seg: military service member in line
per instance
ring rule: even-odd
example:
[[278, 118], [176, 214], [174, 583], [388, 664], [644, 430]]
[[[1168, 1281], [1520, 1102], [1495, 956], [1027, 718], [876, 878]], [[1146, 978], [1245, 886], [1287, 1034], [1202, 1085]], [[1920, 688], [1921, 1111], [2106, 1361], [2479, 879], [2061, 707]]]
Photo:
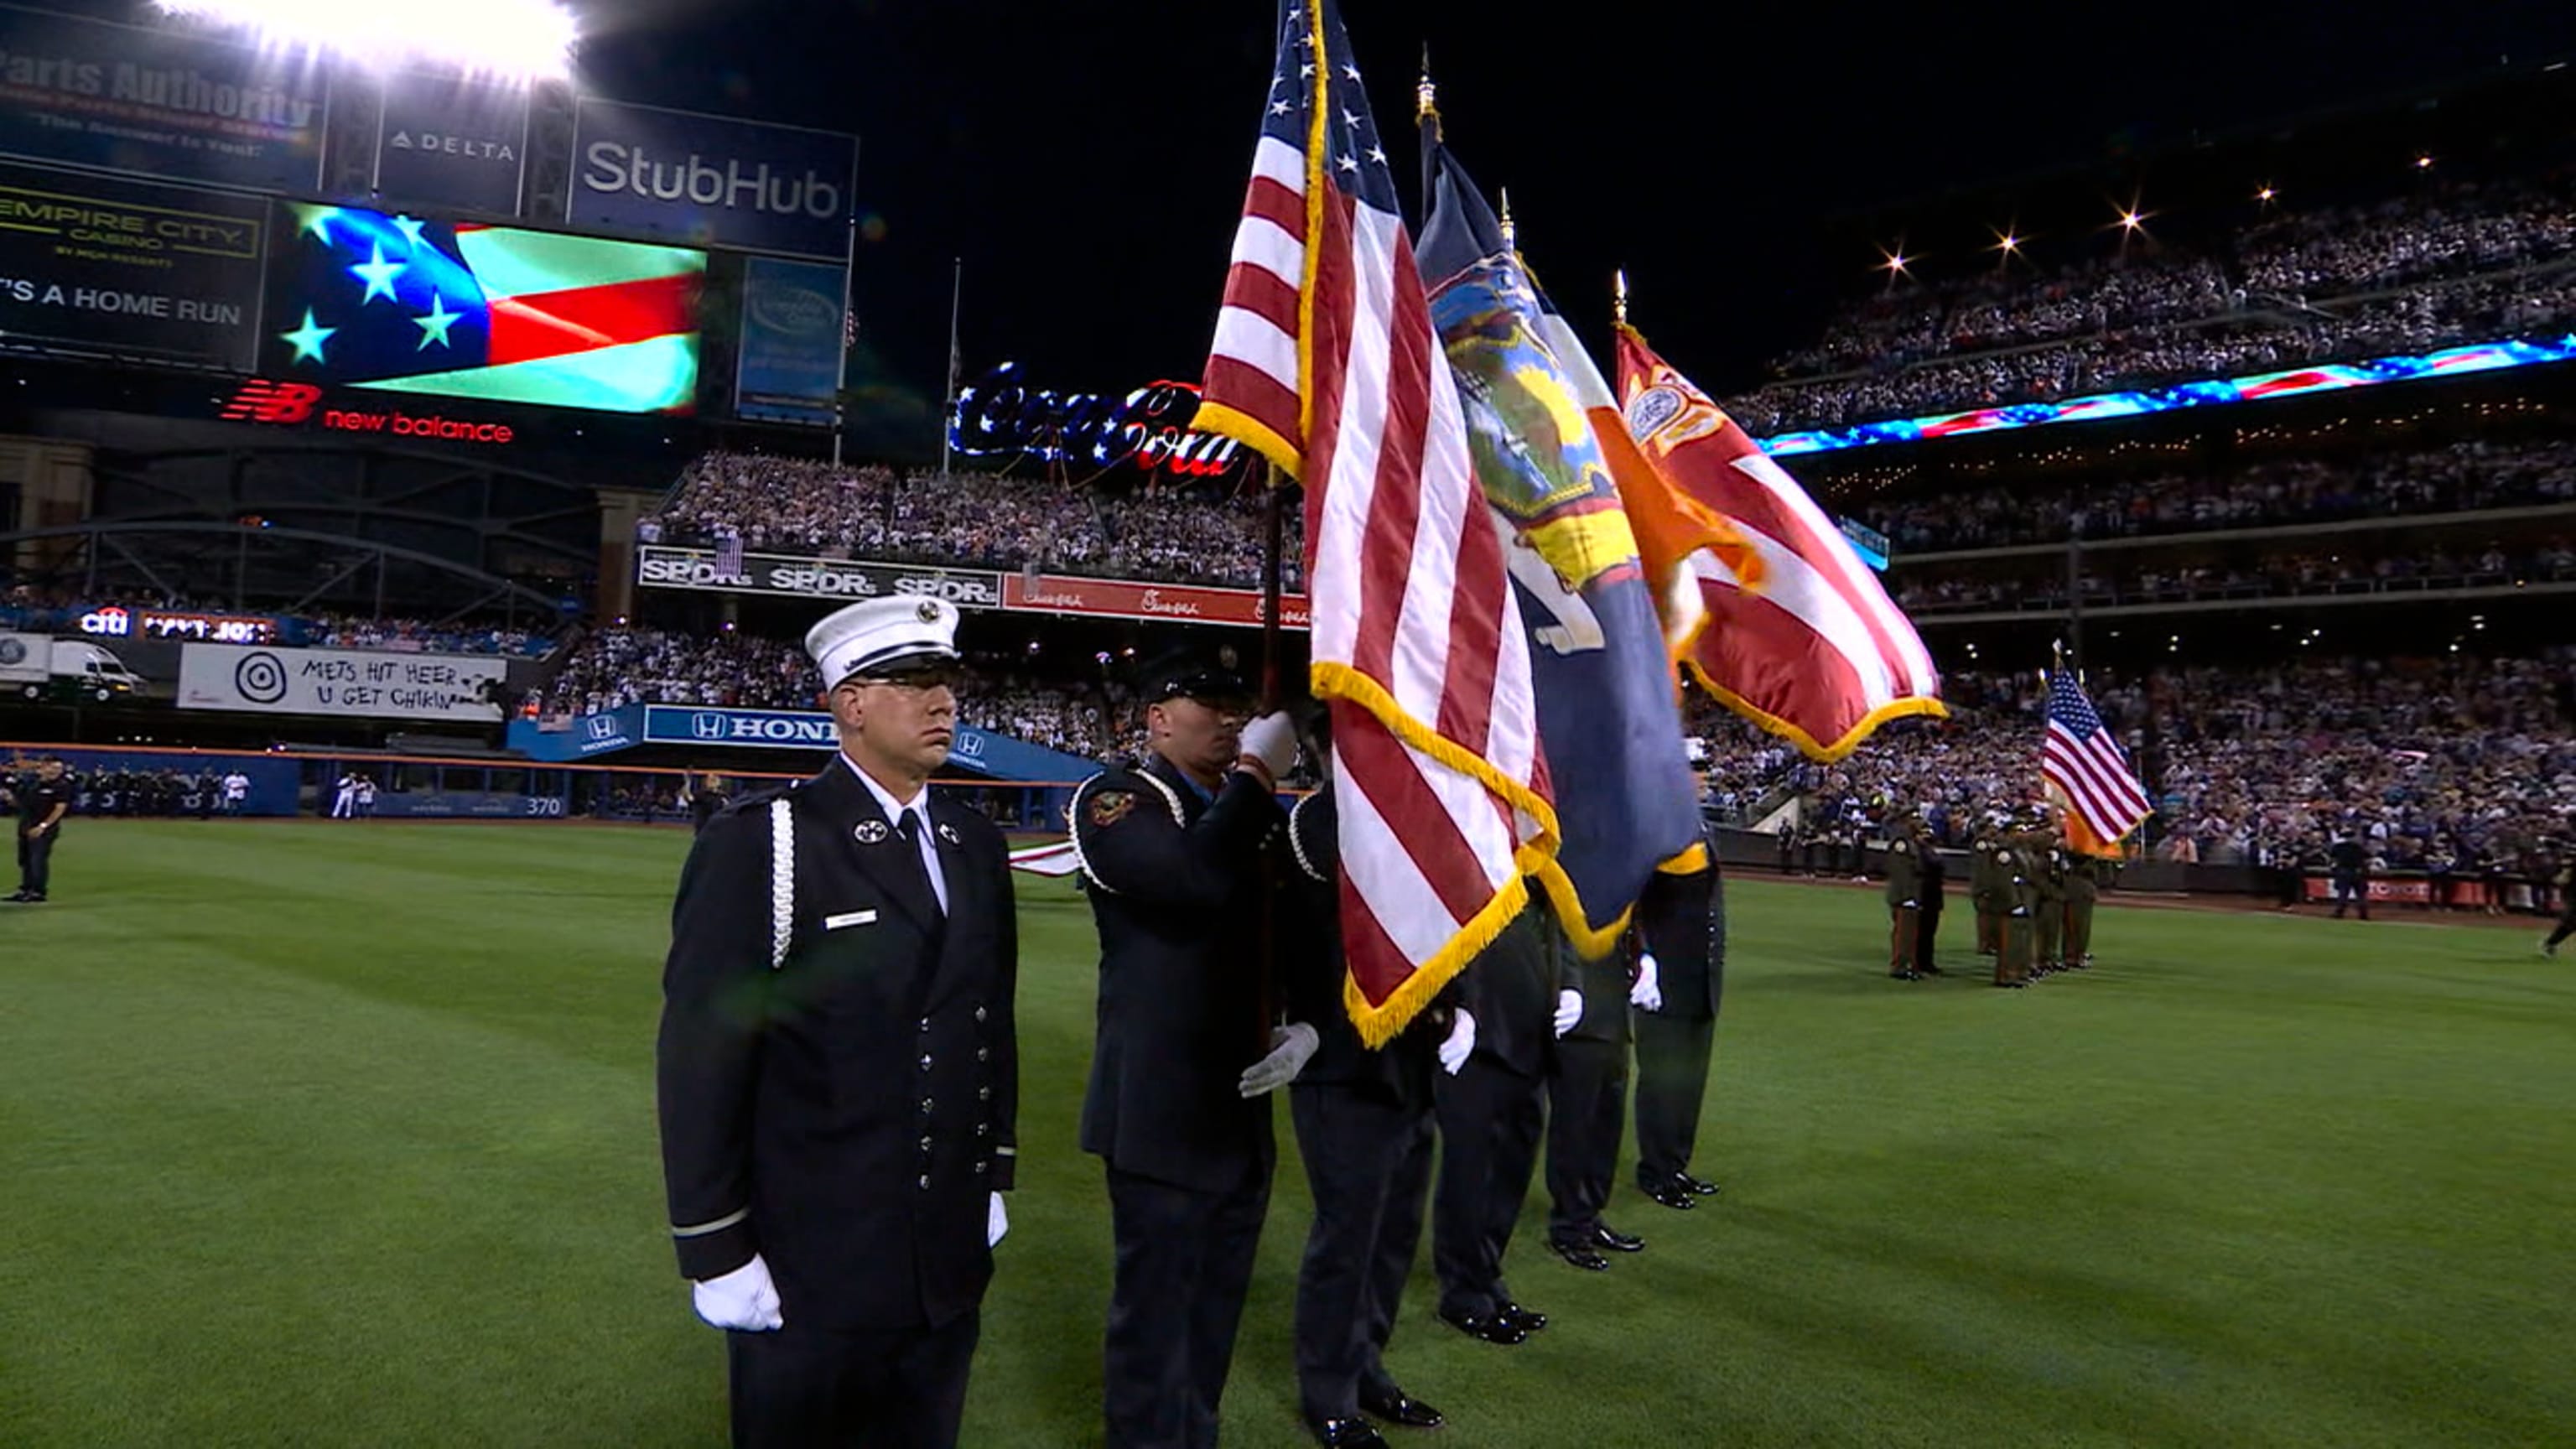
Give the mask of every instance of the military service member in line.
[[953, 607], [908, 597], [868, 601], [830, 615], [808, 635], [841, 742], [838, 756], [813, 780], [717, 816], [693, 847], [678, 889], [657, 1056], [663, 1162], [679, 1261], [701, 1318], [727, 1331], [736, 1446], [954, 1446], [1015, 1162], [1017, 921], [1005, 843], [988, 820], [927, 790], [955, 729]]
[[1710, 1074], [1714, 1034], [1722, 996], [1726, 930], [1723, 884], [1712, 833], [1704, 834], [1705, 868], [1684, 872], [1659, 871], [1645, 887], [1635, 912], [1639, 973], [1631, 994], [1637, 1078], [1634, 1113], [1638, 1149], [1637, 1178], [1640, 1190], [1662, 1206], [1683, 1210], [1695, 1208], [1699, 1197], [1718, 1192], [1717, 1184], [1691, 1175], [1689, 1169]]
[[1919, 862], [1921, 846], [1910, 821], [1896, 821], [1887, 847], [1885, 900], [1891, 918], [1889, 975], [1896, 980], [1913, 981], [1924, 978], [1916, 963], [1920, 940]]
[[1974, 836], [1971, 854], [1970, 884], [1972, 904], [1976, 918], [1976, 949], [1980, 955], [2000, 956], [2003, 913], [2008, 910], [2008, 882], [2000, 874], [1996, 858], [2003, 847], [1995, 826], [1990, 822], [1979, 825]]
[[2068, 895], [2066, 881], [2072, 859], [2054, 831], [2045, 829], [2031, 832], [2023, 840], [2033, 862], [2035, 973], [2045, 976], [2064, 969], [2063, 951], [2065, 916]]
[[1915, 962], [1917, 970], [1927, 976], [1945, 975], [1937, 963], [1936, 948], [1939, 924], [1943, 913], [1947, 868], [1938, 848], [1927, 833], [1918, 829], [1916, 835], [1918, 930]]
[[2064, 964], [2071, 969], [2088, 969], [2093, 961], [2090, 943], [2094, 912], [2103, 878], [2116, 868], [2113, 862], [2089, 855], [2076, 855], [2071, 861], [2065, 882], [2066, 920], [2063, 950]]
[[1268, 1093], [1290, 1084], [1320, 1044], [1315, 1026], [1277, 1023], [1263, 968], [1262, 922], [1274, 881], [1271, 851], [1286, 823], [1274, 789], [1296, 759], [1295, 729], [1283, 713], [1250, 719], [1250, 689], [1229, 671], [1187, 655], [1160, 659], [1146, 669], [1148, 755], [1083, 783], [1068, 810], [1101, 944], [1095, 1046], [1080, 1127], [1081, 1148], [1104, 1159], [1114, 1239], [1113, 1289], [1105, 1336], [1104, 1408], [1110, 1449], [1199, 1449], [1216, 1443], [1219, 1410], [1269, 1197], [1275, 1150]]
[[[1435, 1048], [1452, 1027], [1452, 1006], [1436, 1001], [1380, 1050], [1365, 1046], [1342, 1001], [1346, 968], [1340, 945], [1338, 842], [1333, 789], [1329, 781], [1291, 811], [1289, 834], [1296, 871], [1282, 897], [1294, 950], [1285, 970], [1292, 1016], [1317, 1026], [1321, 1044], [1291, 1088], [1291, 1113], [1308, 1177], [1314, 1212], [1298, 1277], [1293, 1339], [1301, 1409], [1311, 1431], [1327, 1449], [1381, 1449], [1385, 1442], [1365, 1415], [1406, 1427], [1435, 1428], [1444, 1421], [1439, 1410], [1412, 1398], [1387, 1372], [1383, 1360], [1424, 1225], [1433, 1159]], [[1313, 755], [1320, 763], [1330, 759], [1328, 719], [1319, 718]]]
[[2031, 984], [2034, 942], [2032, 919], [2037, 891], [2030, 878], [2033, 867], [2026, 847], [2010, 837], [1998, 837], [1993, 854], [1985, 900], [1997, 920], [1998, 948], [1994, 985], [2021, 989]]

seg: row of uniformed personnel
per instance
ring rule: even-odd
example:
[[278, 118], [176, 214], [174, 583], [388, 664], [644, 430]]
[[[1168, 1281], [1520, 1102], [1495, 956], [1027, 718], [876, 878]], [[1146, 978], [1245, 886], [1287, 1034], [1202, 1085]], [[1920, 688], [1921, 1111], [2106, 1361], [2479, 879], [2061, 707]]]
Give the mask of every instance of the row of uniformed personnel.
[[[2012, 832], [1991, 825], [1978, 832], [1970, 851], [1970, 898], [1975, 911], [1977, 951], [1995, 957], [1994, 985], [2020, 989], [2045, 974], [2090, 967], [2093, 913], [2101, 888], [2116, 868], [2112, 862], [2070, 851], [2061, 832], [2045, 827]], [[1896, 824], [1888, 849], [1885, 899], [1892, 917], [1889, 974], [1904, 981], [1942, 974], [1933, 954], [1946, 867], [1920, 822], [1905, 817]]]
[[[1210, 1446], [1276, 1163], [1268, 1095], [1287, 1085], [1316, 1208], [1298, 1284], [1295, 1336], [1301, 1403], [1317, 1438], [1334, 1447], [1383, 1443], [1369, 1419], [1427, 1428], [1443, 1417], [1402, 1390], [1381, 1362], [1431, 1195], [1443, 1321], [1490, 1342], [1517, 1343], [1546, 1324], [1504, 1285], [1500, 1263], [1535, 1165], [1543, 1092], [1553, 1098], [1551, 1247], [1578, 1266], [1607, 1266], [1598, 1250], [1642, 1247], [1599, 1220], [1619, 1142], [1630, 1004], [1635, 1003], [1641, 1189], [1677, 1208], [1716, 1188], [1688, 1175], [1721, 986], [1724, 918], [1715, 868], [1657, 877], [1640, 906], [1635, 948], [1591, 966], [1576, 962], [1542, 906], [1533, 905], [1392, 1044], [1366, 1049], [1343, 1011], [1333, 796], [1323, 792], [1287, 819], [1274, 792], [1298, 745], [1284, 716], [1250, 719], [1243, 685], [1217, 668], [1173, 662], [1148, 680], [1149, 754], [1077, 790], [1069, 815], [1101, 942], [1096, 1034], [1079, 1142], [1104, 1162], [1116, 1252], [1103, 1358], [1107, 1442], [1114, 1446]], [[840, 756], [813, 781], [726, 808], [701, 832], [678, 889], [658, 1056], [664, 1165], [676, 1246], [699, 1315], [726, 1332], [736, 1444], [953, 1446], [1016, 1159], [1016, 934], [1007, 849], [990, 822], [927, 791], [955, 733], [953, 608], [907, 597], [852, 605], [808, 634], [840, 736]], [[1430, 1188], [1433, 1132], [1445, 1139], [1438, 1193]]]

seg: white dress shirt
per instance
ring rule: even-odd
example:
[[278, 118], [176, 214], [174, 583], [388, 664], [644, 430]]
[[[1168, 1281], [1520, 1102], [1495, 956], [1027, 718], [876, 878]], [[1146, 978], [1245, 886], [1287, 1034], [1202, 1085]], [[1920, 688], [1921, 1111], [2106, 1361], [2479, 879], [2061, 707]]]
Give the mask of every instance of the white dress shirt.
[[918, 818], [918, 845], [925, 869], [941, 913], [947, 914], [949, 897], [932, 823], [927, 812], [928, 797], [926, 785], [920, 788], [909, 801], [900, 801], [845, 753], [839, 757], [862, 782], [876, 799], [890, 827], [900, 830], [902, 817], [907, 811]]

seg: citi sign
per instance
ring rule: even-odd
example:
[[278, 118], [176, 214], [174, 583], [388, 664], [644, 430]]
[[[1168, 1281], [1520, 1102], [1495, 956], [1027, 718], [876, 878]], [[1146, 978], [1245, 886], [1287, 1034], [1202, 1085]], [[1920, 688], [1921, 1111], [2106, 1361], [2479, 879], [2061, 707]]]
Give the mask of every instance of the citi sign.
[[582, 185], [590, 192], [631, 195], [652, 201], [685, 202], [697, 206], [827, 221], [846, 215], [842, 186], [808, 167], [798, 176], [761, 161], [747, 169], [739, 159], [726, 159], [720, 168], [695, 151], [672, 159], [659, 156], [644, 146], [599, 139], [585, 147]]

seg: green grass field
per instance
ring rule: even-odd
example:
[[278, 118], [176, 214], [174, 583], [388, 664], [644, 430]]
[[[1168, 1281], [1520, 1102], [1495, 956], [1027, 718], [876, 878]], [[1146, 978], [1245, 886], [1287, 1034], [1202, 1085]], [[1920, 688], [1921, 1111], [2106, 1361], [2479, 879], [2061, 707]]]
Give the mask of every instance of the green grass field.
[[[1536, 1201], [1513, 1252], [1514, 1287], [1556, 1325], [1516, 1350], [1472, 1343], [1431, 1320], [1427, 1251], [1390, 1362], [1453, 1425], [1414, 1443], [1469, 1445], [2569, 1445], [2576, 1432], [2576, 963], [2537, 959], [2531, 932], [2138, 909], [2103, 912], [2095, 972], [2005, 994], [1963, 975], [1907, 989], [1876, 975], [1885, 924], [1858, 892], [1739, 882], [1727, 1009], [1700, 1164], [1727, 1192], [1687, 1216], [1646, 1204], [1621, 1180], [1611, 1220], [1652, 1245], [1605, 1276], [1576, 1274], [1543, 1253]], [[691, 1317], [665, 1241], [650, 1097], [659, 958], [682, 834], [629, 828], [77, 822], [57, 857], [55, 904], [0, 915], [0, 1446], [718, 1445], [723, 1440], [721, 1345]], [[1092, 1009], [1089, 912], [1056, 882], [1024, 885], [1022, 1171], [968, 1409], [970, 1445], [1094, 1444], [1108, 1233], [1099, 1167], [1072, 1145]], [[1300, 1444], [1287, 1334], [1294, 1265], [1308, 1214], [1283, 1109], [1281, 1174], [1227, 1410], [1229, 1444]]]

